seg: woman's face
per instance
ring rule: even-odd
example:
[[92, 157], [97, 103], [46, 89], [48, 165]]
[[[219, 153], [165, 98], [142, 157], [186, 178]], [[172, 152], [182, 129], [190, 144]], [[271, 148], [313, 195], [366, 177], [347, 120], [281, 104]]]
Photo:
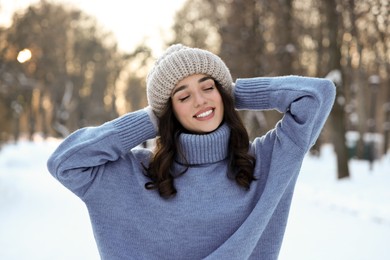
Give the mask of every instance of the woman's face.
[[183, 127], [189, 131], [195, 133], [206, 133], [211, 132], [218, 128], [222, 121], [223, 120], [224, 108], [221, 96], [215, 85], [214, 81], [211, 77], [204, 74], [197, 74], [186, 77], [176, 85], [171, 94], [173, 110], [176, 117]]

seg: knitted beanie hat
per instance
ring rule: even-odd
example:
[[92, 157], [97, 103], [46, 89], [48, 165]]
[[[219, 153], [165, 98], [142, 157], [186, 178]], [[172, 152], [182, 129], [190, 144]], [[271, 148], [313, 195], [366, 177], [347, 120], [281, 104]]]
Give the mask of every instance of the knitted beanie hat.
[[148, 102], [157, 116], [161, 116], [162, 113], [170, 97], [172, 91], [178, 82], [188, 76], [195, 74], [205, 74], [210, 76], [217, 80], [229, 94], [232, 94], [232, 78], [229, 70], [224, 62], [216, 55], [208, 51], [196, 48], [191, 48], [178, 43], [169, 47], [161, 57], [156, 62], [154, 66], [149, 73], [146, 80], [147, 90], [147, 96]]

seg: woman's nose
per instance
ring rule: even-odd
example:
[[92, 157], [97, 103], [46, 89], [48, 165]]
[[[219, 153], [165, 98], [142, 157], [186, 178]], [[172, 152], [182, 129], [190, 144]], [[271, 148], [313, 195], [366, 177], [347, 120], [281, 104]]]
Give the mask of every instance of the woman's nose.
[[203, 94], [201, 93], [196, 93], [194, 96], [194, 106], [197, 107], [198, 107], [206, 103], [206, 100]]

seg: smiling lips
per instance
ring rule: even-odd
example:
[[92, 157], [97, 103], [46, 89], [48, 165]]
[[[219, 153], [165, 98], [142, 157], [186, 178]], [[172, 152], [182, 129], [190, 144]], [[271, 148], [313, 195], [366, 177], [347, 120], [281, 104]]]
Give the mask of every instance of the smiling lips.
[[215, 108], [208, 108], [206, 111], [202, 110], [205, 112], [200, 112], [195, 115], [194, 118], [201, 120], [206, 120], [212, 117], [213, 115], [213, 111], [214, 113]]

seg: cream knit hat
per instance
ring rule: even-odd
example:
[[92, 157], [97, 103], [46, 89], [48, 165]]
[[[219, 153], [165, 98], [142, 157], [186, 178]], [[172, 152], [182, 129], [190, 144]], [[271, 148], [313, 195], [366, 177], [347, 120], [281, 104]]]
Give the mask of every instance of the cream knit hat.
[[228, 93], [232, 95], [232, 77], [225, 63], [216, 55], [208, 51], [196, 48], [191, 48], [180, 44], [176, 44], [169, 47], [166, 51], [156, 62], [154, 66], [149, 73], [146, 80], [147, 88], [147, 96], [148, 102], [157, 116], [161, 115], [170, 97], [172, 91], [178, 82], [188, 76], [195, 74], [206, 74], [212, 77], [219, 82]]

